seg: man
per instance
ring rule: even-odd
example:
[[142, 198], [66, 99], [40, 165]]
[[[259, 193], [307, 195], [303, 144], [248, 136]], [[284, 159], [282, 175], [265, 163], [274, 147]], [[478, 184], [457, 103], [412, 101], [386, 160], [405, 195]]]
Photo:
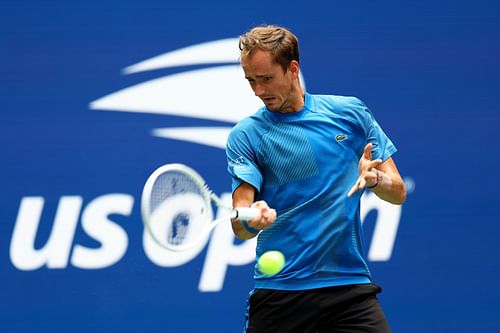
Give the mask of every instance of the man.
[[254, 207], [260, 209], [260, 215], [249, 221], [232, 220], [232, 229], [239, 239], [249, 239], [258, 235], [256, 257], [270, 250], [282, 251], [286, 259], [285, 267], [275, 276], [267, 276], [255, 271], [255, 289], [249, 296], [245, 331], [250, 332], [391, 332], [376, 295], [381, 289], [373, 283], [363, 253], [359, 205], [363, 190], [368, 187], [381, 198], [396, 204], [404, 203], [406, 195], [405, 186], [392, 158], [396, 149], [363, 103], [355, 97], [312, 95], [304, 92], [299, 81], [299, 50], [297, 37], [287, 29], [276, 26], [255, 27], [240, 38], [241, 62], [245, 76], [254, 92], [266, 105], [254, 114], [238, 123], [231, 132], [227, 145], [228, 168], [232, 181], [234, 207]]

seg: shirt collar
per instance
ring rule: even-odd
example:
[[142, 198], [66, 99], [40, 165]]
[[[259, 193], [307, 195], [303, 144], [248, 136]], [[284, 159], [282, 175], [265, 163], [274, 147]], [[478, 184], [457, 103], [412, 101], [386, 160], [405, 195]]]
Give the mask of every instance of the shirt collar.
[[274, 119], [279, 121], [284, 120], [289, 120], [298, 119], [302, 117], [306, 114], [314, 110], [315, 108], [315, 103], [314, 99], [311, 95], [306, 92], [304, 94], [304, 106], [300, 111], [292, 113], [285, 113], [273, 112], [269, 111], [266, 109], [269, 116]]

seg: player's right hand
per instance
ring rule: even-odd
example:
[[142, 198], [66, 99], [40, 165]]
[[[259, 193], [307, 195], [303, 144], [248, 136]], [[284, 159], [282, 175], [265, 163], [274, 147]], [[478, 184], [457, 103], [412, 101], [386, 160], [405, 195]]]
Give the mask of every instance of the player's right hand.
[[276, 219], [277, 214], [275, 209], [270, 208], [266, 202], [261, 200], [262, 201], [257, 201], [253, 203], [250, 207], [259, 209], [260, 215], [253, 219], [247, 222], [249, 226], [258, 230], [262, 230], [268, 227], [274, 223]]

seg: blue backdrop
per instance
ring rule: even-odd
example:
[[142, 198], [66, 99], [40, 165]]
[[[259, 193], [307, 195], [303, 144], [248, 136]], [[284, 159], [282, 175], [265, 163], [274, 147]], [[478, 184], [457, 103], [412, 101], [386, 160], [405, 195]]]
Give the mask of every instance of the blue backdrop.
[[236, 243], [225, 226], [216, 230], [203, 249], [177, 257], [152, 247], [143, 233], [139, 206], [141, 189], [148, 174], [163, 163], [181, 162], [199, 171], [217, 194], [226, 196], [230, 189], [222, 146], [227, 129], [257, 105], [238, 68], [235, 38], [256, 24], [275, 23], [290, 27], [301, 39], [302, 73], [308, 92], [359, 96], [368, 105], [400, 151], [394, 157], [410, 191], [403, 207], [386, 206], [367, 192], [363, 198], [366, 248], [375, 281], [384, 287], [380, 298], [395, 332], [498, 332], [500, 303], [498, 244], [500, 237], [499, 188], [500, 151], [496, 140], [500, 122], [497, 100], [500, 89], [500, 4], [496, 1], [254, 1], [250, 2], [220, 1], [0, 1], [0, 181], [0, 332], [142, 332], [152, 330], [167, 332], [241, 332], [246, 296], [252, 286], [252, 243]]

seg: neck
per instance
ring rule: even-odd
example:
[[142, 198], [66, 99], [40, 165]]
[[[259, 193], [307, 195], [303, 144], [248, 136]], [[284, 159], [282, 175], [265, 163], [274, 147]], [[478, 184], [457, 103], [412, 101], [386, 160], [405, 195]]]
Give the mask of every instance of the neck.
[[299, 87], [293, 90], [292, 91], [285, 102], [283, 104], [281, 108], [278, 112], [283, 113], [293, 113], [301, 111], [304, 107], [305, 103], [305, 95], [303, 90]]

